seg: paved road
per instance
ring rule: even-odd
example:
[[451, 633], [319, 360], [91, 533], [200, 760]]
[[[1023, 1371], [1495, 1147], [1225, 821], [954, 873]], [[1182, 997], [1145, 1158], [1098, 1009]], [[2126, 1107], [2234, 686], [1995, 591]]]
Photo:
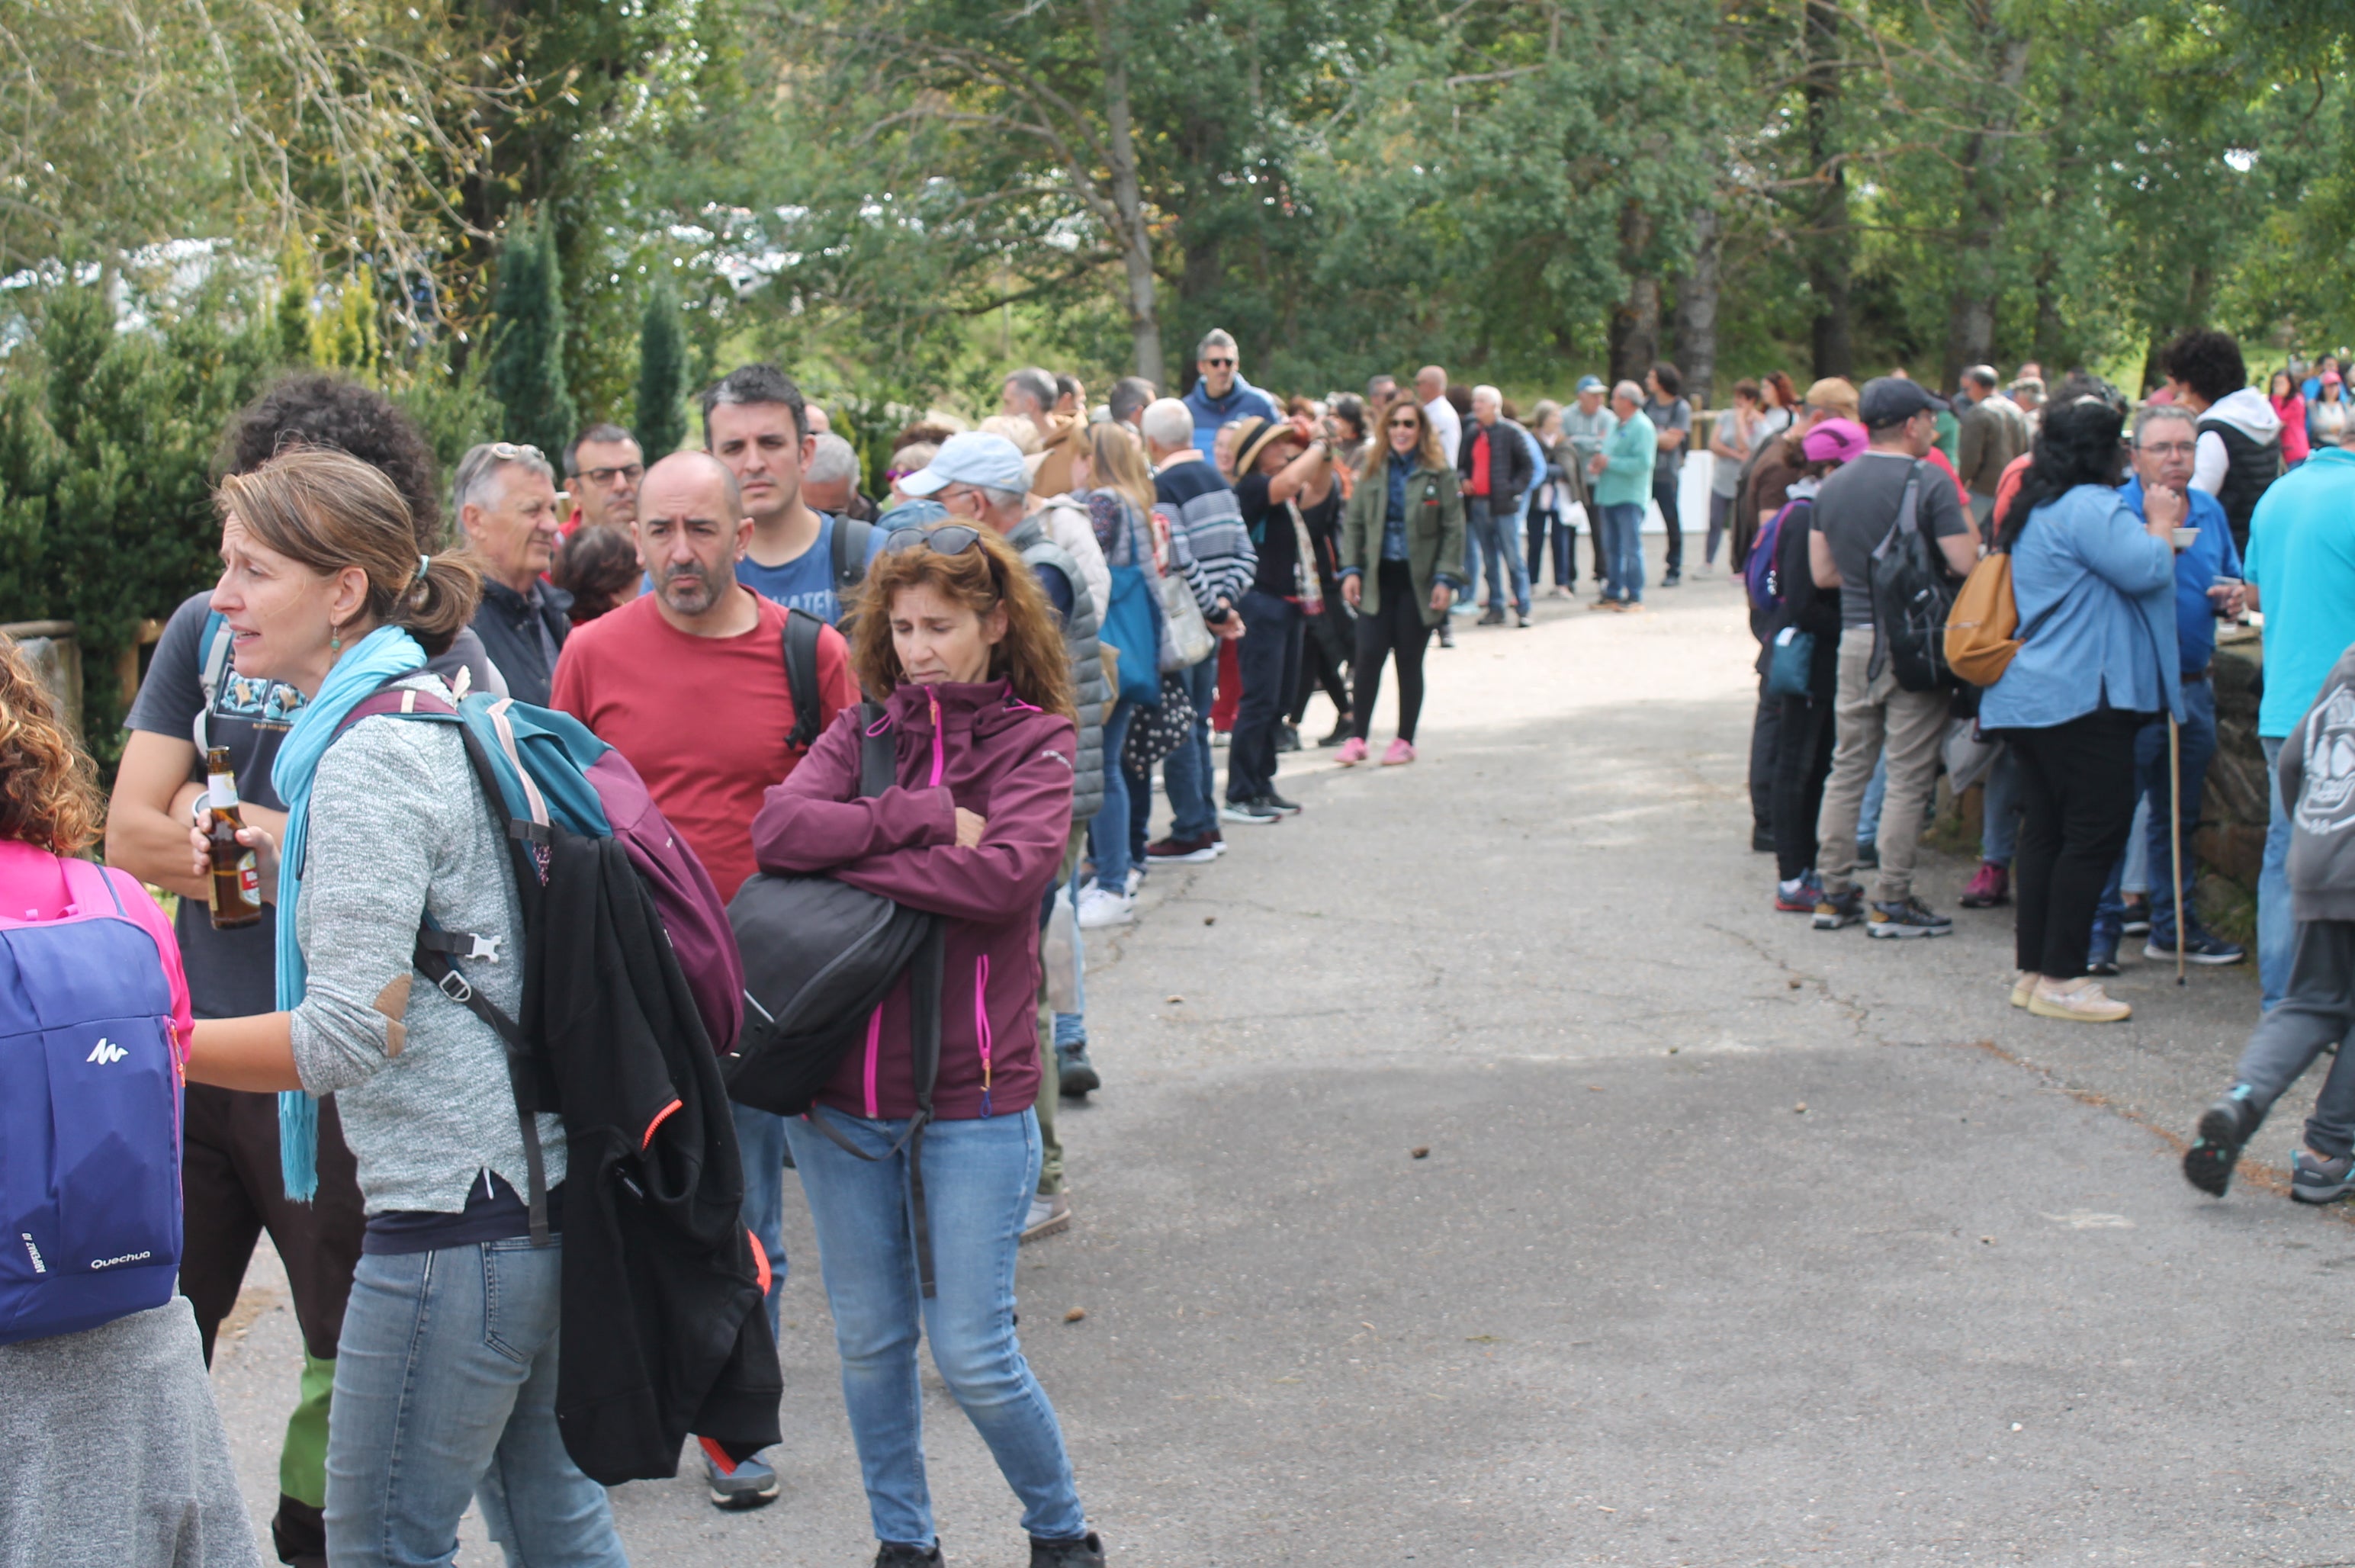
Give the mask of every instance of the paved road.
[[[2141, 1015], [2112, 1029], [2045, 1022], [2007, 1008], [2009, 920], [1965, 912], [1951, 940], [1882, 944], [1772, 912], [1768, 862], [1746, 848], [1747, 635], [1724, 579], [1660, 593], [1641, 619], [1548, 605], [1537, 630], [1467, 632], [1434, 662], [1423, 761], [1408, 770], [1332, 770], [1318, 752], [1285, 762], [1305, 816], [1269, 829], [1237, 827], [1221, 862], [1155, 873], [1139, 925], [1092, 951], [1090, 1021], [1108, 1088], [1065, 1121], [1079, 1224], [1023, 1256], [1025, 1344], [1064, 1417], [1087, 1503], [1122, 1563], [1206, 1568], [1306, 1563], [2324, 1563], [2355, 1562], [2355, 1517], [2337, 1445], [2355, 1403], [2349, 1312], [2355, 1229], [2248, 1186], [2212, 1204], [2181, 1183], [2171, 1140], [2222, 1083], [2255, 1008], [2249, 976], [2134, 974], [2116, 986]], [[755, 1516], [719, 1516], [690, 1478], [624, 1488], [615, 1501], [635, 1563], [852, 1565], [873, 1551], [837, 1390], [826, 1316], [804, 1223], [792, 1227], [783, 1501]], [[948, 1555], [961, 1565], [1024, 1563], [1017, 1510], [941, 1386], [928, 1378], [934, 1488]], [[253, 1321], [217, 1374], [256, 1506], [265, 1508], [294, 1344], [280, 1286], [257, 1275]], [[1934, 858], [1925, 896], [1949, 911], [1970, 866]], [[2296, 1117], [2264, 1134], [2264, 1158], [2285, 1161]]]

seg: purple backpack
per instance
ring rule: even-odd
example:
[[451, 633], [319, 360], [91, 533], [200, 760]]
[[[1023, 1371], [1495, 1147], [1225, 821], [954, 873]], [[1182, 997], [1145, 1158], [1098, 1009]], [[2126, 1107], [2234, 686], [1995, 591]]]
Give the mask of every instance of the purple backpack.
[[176, 1050], [173, 991], [155, 937], [125, 911], [114, 878], [85, 860], [59, 859], [71, 904], [55, 920], [27, 919], [0, 911], [0, 1200], [8, 1233], [0, 1252], [0, 1344], [79, 1331], [165, 1304], [174, 1295], [181, 1250], [181, 1081]]

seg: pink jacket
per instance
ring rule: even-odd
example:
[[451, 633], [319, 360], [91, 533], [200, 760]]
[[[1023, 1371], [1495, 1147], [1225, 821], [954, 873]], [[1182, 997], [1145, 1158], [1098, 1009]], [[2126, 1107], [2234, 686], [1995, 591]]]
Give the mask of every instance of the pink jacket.
[[[1001, 680], [974, 684], [901, 686], [885, 707], [895, 738], [898, 784], [873, 799], [858, 796], [861, 741], [858, 709], [844, 712], [783, 782], [769, 789], [751, 831], [760, 869], [780, 874], [829, 873], [850, 884], [947, 917], [940, 1067], [932, 1100], [937, 1119], [1017, 1114], [1034, 1104], [1039, 1079], [1036, 1022], [1041, 901], [1068, 848], [1076, 744], [1072, 722], [1020, 703]], [[864, 1046], [847, 1054], [819, 1102], [857, 1116], [899, 1118], [914, 1113], [908, 985], [904, 978], [869, 1021]], [[956, 848], [954, 811], [975, 811], [988, 823], [979, 846]]]

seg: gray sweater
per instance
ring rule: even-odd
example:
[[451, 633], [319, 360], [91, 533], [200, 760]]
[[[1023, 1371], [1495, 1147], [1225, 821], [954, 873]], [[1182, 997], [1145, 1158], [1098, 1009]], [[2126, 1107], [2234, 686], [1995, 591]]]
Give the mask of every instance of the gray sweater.
[[2286, 868], [2296, 921], [2355, 922], [2355, 648], [2349, 649], [2332, 669], [2311, 708], [2285, 741], [2278, 760], [2280, 789], [2293, 818]]
[[[328, 750], [315, 774], [297, 929], [307, 968], [306, 996], [292, 1015], [293, 1049], [303, 1085], [314, 1094], [334, 1093], [368, 1215], [396, 1211], [458, 1212], [485, 1167], [523, 1192], [528, 1177], [503, 1046], [495, 1030], [415, 974], [410, 958], [421, 912], [443, 929], [500, 939], [497, 961], [461, 960], [470, 983], [512, 1018], [520, 1008], [523, 933], [511, 860], [453, 726], [385, 715], [363, 719]], [[538, 1117], [549, 1186], [563, 1179], [566, 1154], [559, 1118]]]

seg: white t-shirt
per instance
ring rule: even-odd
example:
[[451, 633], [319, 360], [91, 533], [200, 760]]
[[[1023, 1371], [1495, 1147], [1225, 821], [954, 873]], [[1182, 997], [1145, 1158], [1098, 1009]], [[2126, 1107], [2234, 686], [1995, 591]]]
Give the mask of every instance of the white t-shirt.
[[1422, 406], [1425, 415], [1436, 432], [1446, 461], [1451, 466], [1456, 464], [1461, 437], [1461, 419], [1443, 395]]

